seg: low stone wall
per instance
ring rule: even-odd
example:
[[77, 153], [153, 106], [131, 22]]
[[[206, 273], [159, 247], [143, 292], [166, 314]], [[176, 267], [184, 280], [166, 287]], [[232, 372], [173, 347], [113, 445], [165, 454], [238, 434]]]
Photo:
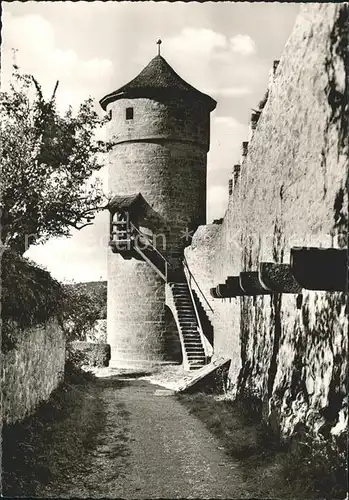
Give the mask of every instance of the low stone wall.
[[21, 420], [28, 415], [34, 412], [39, 403], [48, 399], [53, 390], [57, 387], [64, 377], [65, 353], [65, 337], [57, 322], [53, 320], [44, 325], [31, 328], [24, 331], [19, 330], [16, 336], [18, 340], [16, 347], [5, 354], [1, 352], [1, 366], [2, 418], [4, 423], [11, 424]]
[[110, 345], [105, 343], [98, 343], [79, 341], [68, 342], [67, 349], [67, 357], [71, 359], [78, 357], [81, 364], [86, 366], [103, 367], [108, 366], [109, 364], [111, 354], [110, 351]]

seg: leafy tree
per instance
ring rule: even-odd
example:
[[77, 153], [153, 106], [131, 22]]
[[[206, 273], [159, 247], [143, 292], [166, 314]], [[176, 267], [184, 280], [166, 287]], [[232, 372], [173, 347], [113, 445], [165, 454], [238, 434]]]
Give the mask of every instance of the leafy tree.
[[97, 320], [102, 318], [103, 312], [101, 309], [101, 304], [93, 290], [90, 289], [83, 284], [68, 285], [64, 285], [64, 299], [61, 318], [61, 324], [68, 340], [87, 340], [87, 336], [91, 331], [95, 325]]
[[56, 100], [57, 83], [49, 101], [44, 98], [40, 84], [32, 75], [21, 74], [15, 65], [9, 92], [0, 92], [0, 140], [2, 145], [1, 166], [2, 184], [0, 190], [1, 230], [1, 240], [21, 254], [28, 249], [28, 244], [44, 242], [51, 237], [70, 236], [72, 228], [80, 229], [91, 224], [97, 210], [103, 208], [106, 202], [99, 180], [91, 181], [91, 175], [102, 167], [103, 154], [110, 150], [107, 142], [95, 140], [95, 133], [105, 122], [107, 118], [100, 118], [93, 108], [93, 99], [88, 99], [81, 104], [75, 115], [70, 107], [63, 116], [57, 111]]

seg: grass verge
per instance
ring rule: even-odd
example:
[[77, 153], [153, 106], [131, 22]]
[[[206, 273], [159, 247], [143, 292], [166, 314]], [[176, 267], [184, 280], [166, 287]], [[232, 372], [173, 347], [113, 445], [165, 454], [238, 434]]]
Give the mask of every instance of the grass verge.
[[315, 441], [308, 435], [303, 435], [301, 439], [294, 439], [292, 444], [282, 444], [271, 432], [269, 427], [265, 423], [248, 412], [235, 402], [227, 399], [218, 399], [213, 394], [197, 393], [178, 395], [179, 400], [219, 438], [227, 454], [239, 460], [245, 474], [246, 487], [252, 498], [275, 499], [284, 498], [316, 500], [322, 499], [335, 500], [343, 500], [346, 496], [347, 490], [346, 441], [344, 437], [336, 449], [325, 440]]
[[75, 464], [82, 470], [86, 465], [86, 451], [93, 446], [99, 432], [103, 428], [105, 416], [102, 405], [91, 374], [85, 373], [68, 365], [65, 380], [51, 395], [50, 399], [40, 405], [35, 413], [16, 424], [4, 426], [2, 436], [2, 473], [3, 495], [10, 497], [23, 497], [40, 496], [41, 488], [50, 483], [52, 479], [56, 480], [69, 478], [71, 467]]

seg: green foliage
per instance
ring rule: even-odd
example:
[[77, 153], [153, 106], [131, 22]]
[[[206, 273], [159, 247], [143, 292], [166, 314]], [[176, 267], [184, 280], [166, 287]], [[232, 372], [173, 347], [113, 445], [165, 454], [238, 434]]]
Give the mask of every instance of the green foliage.
[[90, 282], [86, 282], [72, 283], [64, 286], [68, 289], [71, 288], [81, 293], [85, 293], [90, 296], [93, 301], [97, 304], [100, 310], [100, 314], [98, 319], [106, 319], [107, 315], [107, 281], [92, 281]]
[[102, 311], [100, 302], [92, 289], [81, 283], [82, 284], [68, 285], [64, 285], [64, 306], [61, 319], [62, 319], [62, 326], [68, 340], [86, 340], [88, 332], [94, 327], [97, 320], [101, 318]]
[[102, 154], [110, 148], [106, 142], [95, 140], [95, 132], [105, 123], [105, 119], [101, 119], [93, 109], [93, 102], [91, 98], [81, 104], [76, 116], [70, 107], [62, 117], [57, 109], [55, 99], [58, 82], [51, 98], [46, 101], [39, 84], [33, 76], [20, 74], [16, 66], [9, 92], [0, 92], [0, 140], [3, 148], [1, 160], [2, 182], [0, 194], [0, 203], [2, 240], [22, 254], [30, 244], [44, 242], [51, 236], [69, 236], [72, 228], [80, 229], [90, 224], [96, 211], [106, 205], [100, 181], [90, 181], [91, 175], [102, 167]]
[[3, 254], [1, 261], [1, 287], [2, 291], [1, 304], [2, 334], [2, 350], [5, 352], [15, 347], [18, 331], [38, 325], [43, 324], [53, 317], [61, 315], [64, 303], [63, 296], [63, 289], [59, 282], [52, 278], [50, 273], [31, 262], [27, 259], [19, 256], [14, 252], [10, 250], [6, 250]]
[[[341, 500], [346, 498], [347, 486], [347, 434], [335, 438], [311, 435], [304, 429], [298, 430], [289, 442], [282, 441], [265, 420], [261, 420], [261, 411], [250, 411], [241, 401], [233, 401], [202, 393], [196, 394], [180, 394], [176, 397], [216, 435], [225, 449], [234, 459], [238, 459], [245, 477], [246, 488], [253, 498], [288, 498], [316, 500], [320, 499]], [[256, 406], [256, 401], [251, 396], [249, 402]]]
[[312, 496], [315, 494], [319, 495], [323, 498], [331, 500], [344, 498], [347, 490], [348, 465], [347, 460], [347, 436], [344, 434], [336, 439], [326, 438], [320, 435], [314, 437], [305, 432], [301, 439], [294, 440], [291, 451], [284, 455], [281, 461], [284, 475], [287, 481], [291, 484], [299, 481], [303, 486], [306, 484], [309, 490], [304, 492]]
[[88, 360], [84, 352], [73, 349], [69, 342], [65, 345], [67, 350], [64, 372], [64, 378], [65, 382], [74, 384], [86, 381], [87, 380], [94, 380], [94, 376], [91, 371], [87, 371], [82, 369], [83, 366], [88, 364]]

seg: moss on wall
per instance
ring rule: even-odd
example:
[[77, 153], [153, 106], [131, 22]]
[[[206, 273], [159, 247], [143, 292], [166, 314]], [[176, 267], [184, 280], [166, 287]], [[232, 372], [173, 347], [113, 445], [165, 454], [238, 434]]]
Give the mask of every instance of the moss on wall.
[[1, 354], [1, 365], [2, 415], [4, 422], [11, 424], [34, 412], [39, 403], [48, 399], [51, 393], [63, 379], [64, 375], [65, 353], [65, 337], [56, 320], [52, 320], [43, 325], [21, 330], [17, 328], [16, 335], [17, 340], [16, 347], [9, 352]]
[[[237, 275], [242, 271], [255, 271], [260, 261], [289, 263], [292, 246], [306, 246], [343, 248], [347, 245], [348, 197], [346, 190], [349, 146], [348, 127], [348, 6], [344, 4], [315, 4], [303, 6], [293, 31], [285, 47], [274, 80], [270, 84], [267, 101], [262, 112], [241, 168], [241, 177], [229, 201], [229, 205], [219, 232], [211, 243], [197, 233], [194, 238], [198, 254], [203, 253], [199, 248], [209, 245], [214, 256], [209, 280], [205, 264], [201, 274], [196, 263], [196, 276], [205, 287], [210, 280], [212, 286], [223, 283], [229, 275]], [[328, 436], [344, 432], [347, 415], [345, 383], [347, 366], [348, 297], [344, 294], [308, 291], [304, 290], [302, 306], [295, 295], [233, 299], [231, 303], [216, 300], [214, 304], [214, 349], [231, 356], [233, 360], [230, 376], [235, 395], [259, 400], [265, 416], [284, 437], [290, 436], [302, 425]]]

